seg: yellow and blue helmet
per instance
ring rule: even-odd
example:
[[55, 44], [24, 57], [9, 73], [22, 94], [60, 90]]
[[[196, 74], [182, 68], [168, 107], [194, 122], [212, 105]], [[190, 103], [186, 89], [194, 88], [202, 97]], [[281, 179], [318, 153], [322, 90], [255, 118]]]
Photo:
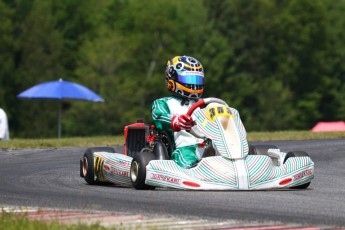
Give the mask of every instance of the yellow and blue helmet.
[[202, 64], [196, 59], [192, 57], [188, 56], [177, 56], [168, 60], [166, 68], [166, 85], [168, 90], [184, 98], [191, 99], [196, 99], [200, 98], [203, 92], [204, 88], [204, 72]]

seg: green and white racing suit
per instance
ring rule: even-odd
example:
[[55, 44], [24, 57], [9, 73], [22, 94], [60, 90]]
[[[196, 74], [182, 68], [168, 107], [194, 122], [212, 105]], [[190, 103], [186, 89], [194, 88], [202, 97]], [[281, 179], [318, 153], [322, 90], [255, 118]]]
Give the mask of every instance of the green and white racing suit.
[[158, 99], [153, 102], [152, 109], [152, 116], [153, 122], [156, 128], [162, 130], [166, 131], [173, 140], [175, 145], [175, 149], [172, 154], [172, 159], [180, 166], [186, 168], [190, 167], [199, 160], [197, 154], [198, 146], [197, 144], [203, 141], [184, 130], [177, 132], [173, 131], [170, 124], [173, 116], [186, 114], [189, 109], [196, 101], [190, 101], [187, 105], [183, 103], [181, 98], [173, 96]]

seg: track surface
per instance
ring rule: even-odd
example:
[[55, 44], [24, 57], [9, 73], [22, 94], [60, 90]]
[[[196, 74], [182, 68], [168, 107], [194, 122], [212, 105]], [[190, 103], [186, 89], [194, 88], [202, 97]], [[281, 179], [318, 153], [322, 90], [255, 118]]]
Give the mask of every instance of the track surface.
[[162, 189], [151, 191], [137, 191], [131, 188], [124, 188], [112, 186], [89, 186], [79, 175], [79, 161], [86, 148], [66, 148], [7, 150], [0, 150], [0, 208], [7, 206], [64, 208], [71, 209], [108, 211], [129, 213], [135, 215], [151, 215], [199, 218], [223, 221], [227, 220], [246, 221], [254, 221], [262, 223], [276, 223], [306, 225], [325, 227], [332, 226], [345, 227], [345, 139], [331, 140], [289, 141], [262, 142], [258, 144], [276, 144], [282, 151], [299, 150], [307, 151], [315, 163], [315, 178], [307, 190], [263, 191], [183, 191]]

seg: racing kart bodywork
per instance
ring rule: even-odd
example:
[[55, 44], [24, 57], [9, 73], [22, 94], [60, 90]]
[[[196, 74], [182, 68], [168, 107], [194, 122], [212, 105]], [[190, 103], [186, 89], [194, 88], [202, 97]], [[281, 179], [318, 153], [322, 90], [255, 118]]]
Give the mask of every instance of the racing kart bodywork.
[[206, 98], [195, 103], [188, 112], [196, 123], [190, 133], [204, 141], [200, 148], [200, 160], [194, 167], [186, 169], [179, 166], [170, 158], [173, 147], [171, 140], [166, 133], [157, 131], [153, 126], [149, 126], [141, 122], [126, 126], [124, 131], [125, 143], [123, 153], [115, 153], [114, 149], [109, 147], [98, 147], [88, 149], [80, 161], [80, 175], [90, 184], [96, 184], [108, 182], [121, 186], [133, 187], [137, 189], [153, 189], [157, 187], [163, 187], [181, 189], [208, 190], [260, 190], [290, 188], [298, 188], [303, 189], [307, 188], [314, 177], [314, 163], [305, 151], [282, 152], [274, 145], [249, 145], [246, 138], [246, 132], [236, 109], [230, 107], [222, 100], [215, 98]]

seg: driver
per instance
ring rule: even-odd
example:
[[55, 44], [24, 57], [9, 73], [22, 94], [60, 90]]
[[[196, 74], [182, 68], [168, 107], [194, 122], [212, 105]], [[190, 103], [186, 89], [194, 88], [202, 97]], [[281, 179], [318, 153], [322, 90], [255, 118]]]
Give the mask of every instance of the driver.
[[202, 64], [195, 58], [188, 56], [177, 56], [168, 60], [165, 71], [166, 79], [166, 86], [172, 94], [171, 96], [158, 99], [153, 102], [152, 109], [152, 116], [153, 122], [156, 128], [167, 132], [170, 137], [174, 142], [174, 150], [172, 154], [172, 159], [180, 166], [184, 168], [194, 167], [199, 159], [197, 155], [198, 143], [200, 140], [189, 133], [189, 132], [194, 124], [192, 117], [186, 114], [189, 109], [194, 103], [200, 99], [204, 89], [204, 72]]

